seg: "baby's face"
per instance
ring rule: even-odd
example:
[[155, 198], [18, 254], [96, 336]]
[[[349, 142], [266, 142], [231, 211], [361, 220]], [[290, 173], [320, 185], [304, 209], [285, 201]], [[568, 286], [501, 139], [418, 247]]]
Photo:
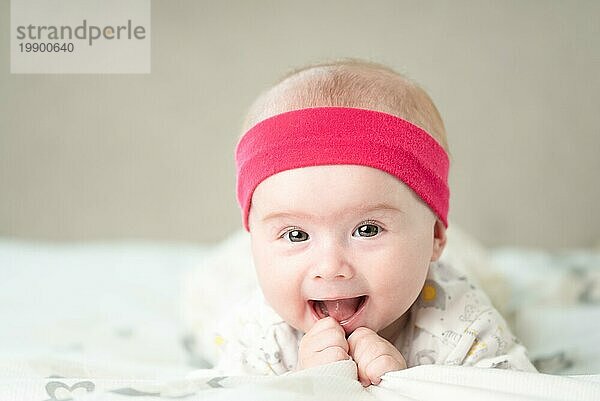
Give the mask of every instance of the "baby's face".
[[259, 184], [253, 195], [249, 219], [253, 255], [259, 281], [267, 301], [290, 325], [304, 332], [308, 331], [318, 319], [330, 315], [340, 322], [348, 334], [363, 325], [377, 332], [389, 326], [403, 315], [417, 298], [424, 283], [430, 261], [434, 259], [434, 229], [436, 217], [430, 210], [406, 185], [387, 173], [370, 167], [350, 165], [308, 167], [285, 171], [274, 175]]

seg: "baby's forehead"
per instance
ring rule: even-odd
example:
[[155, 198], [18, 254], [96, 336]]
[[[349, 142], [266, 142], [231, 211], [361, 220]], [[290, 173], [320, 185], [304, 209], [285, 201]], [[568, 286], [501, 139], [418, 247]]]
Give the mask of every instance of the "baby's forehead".
[[397, 178], [381, 170], [366, 166], [358, 165], [321, 165], [287, 170], [280, 172], [269, 177], [260, 183], [255, 190], [252, 199], [252, 204], [264, 214], [295, 210], [307, 214], [320, 214], [326, 215], [337, 214], [342, 215], [355, 211], [361, 211], [381, 209], [400, 209], [405, 208], [412, 202], [419, 201], [413, 191]]

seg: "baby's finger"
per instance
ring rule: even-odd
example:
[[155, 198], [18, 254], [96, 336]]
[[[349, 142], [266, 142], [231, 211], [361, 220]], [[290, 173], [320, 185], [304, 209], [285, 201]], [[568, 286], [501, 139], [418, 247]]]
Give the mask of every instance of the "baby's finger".
[[345, 332], [341, 325], [332, 317], [327, 317], [317, 321], [305, 335], [315, 335], [325, 330], [332, 329], [336, 329], [339, 333], [345, 337]]
[[392, 345], [392, 344], [378, 336], [376, 337], [366, 337], [357, 342], [350, 353], [357, 363], [362, 363], [366, 366], [372, 360], [382, 355], [389, 355], [398, 359], [402, 358], [401, 352]]
[[343, 349], [347, 353], [349, 350], [349, 345], [345, 338], [344, 332], [341, 327], [331, 327], [313, 334], [304, 336], [301, 340], [301, 347], [307, 351], [314, 352], [318, 352], [332, 346], [338, 346]]
[[[388, 372], [396, 371], [406, 369], [406, 363], [403, 357], [399, 360], [390, 355], [382, 355], [369, 362], [366, 367], [362, 370], [363, 372], [361, 383], [364, 385], [363, 381], [377, 385], [381, 382], [381, 376]], [[361, 378], [359, 374], [359, 379]]]
[[325, 349], [321, 351], [315, 353], [311, 353], [301, 364], [303, 369], [315, 366], [319, 366], [338, 361], [346, 360], [351, 359], [347, 353], [343, 348], [337, 346], [333, 346]]
[[371, 344], [379, 338], [376, 332], [368, 328], [364, 327], [358, 327], [348, 338], [349, 349], [349, 353], [356, 361], [357, 357], [364, 353], [367, 348], [371, 346]]
[[357, 364], [359, 381], [365, 386], [372, 384], [378, 384], [380, 381], [380, 376], [389, 371], [402, 369], [406, 367], [405, 361], [399, 350], [394, 347], [391, 343], [378, 335], [373, 330], [366, 328], [359, 328], [348, 338], [349, 348], [349, 354]]

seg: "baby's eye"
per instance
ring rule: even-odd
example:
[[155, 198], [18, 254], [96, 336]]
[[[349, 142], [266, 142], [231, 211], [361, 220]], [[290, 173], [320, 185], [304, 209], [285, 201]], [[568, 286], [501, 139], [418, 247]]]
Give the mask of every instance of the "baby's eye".
[[309, 235], [305, 232], [300, 230], [290, 230], [284, 235], [292, 242], [301, 242], [305, 241], [309, 239]]
[[378, 234], [380, 229], [377, 225], [371, 224], [364, 224], [360, 226], [353, 232], [352, 236], [368, 237], [372, 237]]

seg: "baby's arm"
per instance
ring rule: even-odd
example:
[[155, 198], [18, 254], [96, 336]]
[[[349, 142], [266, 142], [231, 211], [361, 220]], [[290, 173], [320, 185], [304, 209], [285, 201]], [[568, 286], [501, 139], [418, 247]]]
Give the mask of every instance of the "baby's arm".
[[296, 362], [298, 342], [292, 329], [282, 325], [273, 325], [267, 328], [257, 327], [251, 327], [247, 324], [234, 331], [230, 331], [218, 337], [222, 343], [220, 347], [221, 351], [216, 369], [223, 375], [281, 375], [294, 369]]
[[299, 350], [297, 370], [299, 370], [343, 360], [351, 359], [348, 354], [350, 344], [346, 341], [344, 329], [333, 317], [327, 317], [317, 321], [309, 331], [305, 334], [300, 343]]
[[529, 360], [525, 347], [514, 337], [504, 319], [496, 309], [492, 308], [480, 314], [464, 332], [462, 337], [458, 344], [446, 361], [447, 364], [456, 364], [486, 368], [501, 368], [515, 370], [537, 372], [535, 368]]
[[471, 366], [490, 368], [502, 368], [527, 371], [536, 371], [527, 356], [525, 349], [512, 334], [505, 320], [494, 307], [485, 293], [469, 280], [468, 277], [445, 262], [432, 263], [425, 286], [432, 290], [426, 299], [422, 294], [414, 305], [414, 330], [407, 357], [409, 366], [435, 363], [436, 364]]
[[214, 335], [214, 343], [218, 346], [219, 352], [218, 362], [216, 368], [224, 375], [280, 375], [293, 370], [297, 366], [298, 346], [302, 333], [294, 329], [283, 321], [265, 302], [261, 293], [257, 291], [249, 298], [245, 298], [230, 308], [227, 313], [218, 323], [213, 331]]

